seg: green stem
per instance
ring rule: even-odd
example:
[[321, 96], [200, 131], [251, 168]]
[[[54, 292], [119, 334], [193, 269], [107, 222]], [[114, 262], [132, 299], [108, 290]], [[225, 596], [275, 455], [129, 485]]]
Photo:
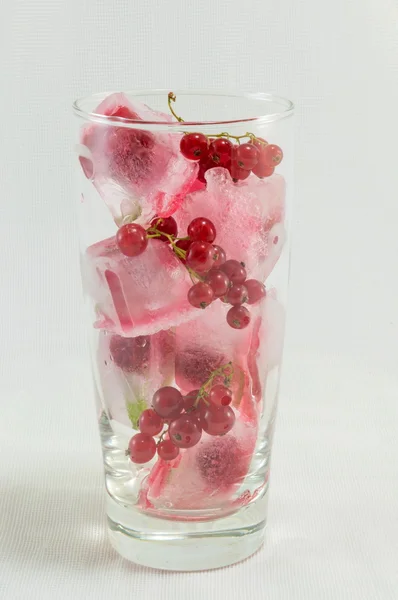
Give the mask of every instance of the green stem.
[[[200, 387], [199, 391], [198, 396], [195, 402], [195, 408], [198, 404], [201, 399], [202, 399], [207, 403], [206, 397], [209, 393], [209, 388], [211, 388], [213, 383], [214, 379], [219, 376], [224, 375], [228, 381], [228, 386], [233, 375], [234, 368], [231, 360], [226, 364], [221, 366], [213, 371], [207, 381]], [[228, 369], [228, 373], [224, 372]]]

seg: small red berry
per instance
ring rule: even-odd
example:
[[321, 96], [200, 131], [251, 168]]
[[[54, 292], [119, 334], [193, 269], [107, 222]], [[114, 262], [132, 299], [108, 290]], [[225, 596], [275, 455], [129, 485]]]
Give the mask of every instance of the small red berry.
[[141, 414], [139, 420], [139, 428], [141, 432], [152, 436], [158, 435], [162, 431], [163, 427], [163, 421], [161, 417], [152, 409], [145, 409]]
[[244, 284], [246, 288], [248, 297], [247, 303], [251, 305], [256, 303], [266, 296], [266, 288], [261, 282], [257, 280], [252, 279], [250, 280], [246, 280]]
[[242, 329], [246, 328], [249, 324], [251, 319], [249, 311], [245, 307], [241, 306], [234, 306], [227, 312], [227, 321], [230, 326], [235, 329]]
[[140, 255], [147, 248], [148, 242], [145, 229], [138, 224], [130, 223], [119, 228], [116, 235], [116, 242], [120, 251], [125, 255], [129, 257], [134, 257]]
[[246, 288], [244, 284], [235, 283], [227, 292], [225, 296], [225, 300], [230, 304], [234, 306], [240, 305], [248, 301], [248, 293]]
[[217, 258], [217, 254], [214, 250], [213, 246], [207, 242], [198, 242], [194, 241], [191, 245], [187, 254], [186, 261], [187, 265], [195, 271], [199, 273], [203, 273], [208, 271], [214, 264], [215, 259]]
[[224, 296], [227, 292], [230, 286], [230, 282], [228, 277], [222, 270], [213, 268], [207, 273], [206, 277], [206, 281], [211, 287], [216, 297]]
[[243, 181], [249, 177], [251, 171], [249, 170], [244, 169], [239, 166], [237, 162], [232, 162], [229, 169], [232, 178], [235, 182], [239, 181]]
[[274, 167], [280, 164], [283, 158], [283, 152], [279, 146], [272, 144], [268, 144], [262, 151], [262, 159], [263, 163], [270, 167]]
[[[165, 233], [172, 236], [177, 236], [178, 229], [177, 224], [173, 217], [162, 218], [156, 217], [150, 222], [150, 227], [156, 229], [158, 232]], [[158, 240], [167, 242], [170, 240], [165, 236], [161, 236]]]
[[218, 138], [211, 142], [209, 149], [209, 159], [217, 166], [222, 166], [224, 167], [230, 162], [232, 153], [233, 145], [228, 139], [224, 138]]
[[183, 136], [180, 143], [180, 148], [181, 152], [185, 158], [192, 160], [200, 160], [202, 156], [206, 155], [208, 151], [208, 141], [205, 135], [198, 133], [190, 133]]
[[233, 259], [229, 259], [225, 263], [221, 265], [220, 270], [224, 272], [228, 277], [232, 283], [243, 283], [245, 280], [247, 275], [244, 263], [241, 263]]
[[257, 164], [259, 156], [259, 151], [255, 145], [249, 143], [245, 143], [237, 147], [235, 152], [234, 159], [237, 163], [240, 168], [251, 171], [250, 170]]
[[[187, 253], [193, 241], [185, 239], [181, 239], [176, 242], [175, 245], [176, 246]], [[186, 254], [184, 259], [184, 257], [178, 255], [178, 257], [185, 265], [186, 261]]]
[[157, 447], [157, 451], [159, 458], [165, 461], [169, 461], [174, 460], [178, 456], [180, 451], [178, 447], [169, 439], [160, 442]]
[[213, 245], [213, 247], [215, 251], [215, 258], [213, 266], [218, 267], [225, 263], [226, 259], [226, 254], [224, 250], [224, 249], [217, 245]]
[[132, 462], [139, 464], [144, 464], [152, 459], [156, 452], [156, 444], [154, 440], [150, 435], [143, 433], [139, 433], [134, 436], [130, 439], [128, 453], [130, 458]]
[[214, 298], [214, 292], [211, 286], [207, 283], [202, 282], [198, 282], [189, 289], [188, 294], [188, 300], [191, 305], [197, 308], [205, 309], [206, 307], [210, 305]]
[[189, 448], [195, 446], [200, 440], [202, 434], [202, 430], [198, 420], [190, 415], [183, 415], [171, 423], [169, 429], [170, 438], [173, 444], [180, 448]]
[[192, 241], [202, 241], [206, 242], [211, 243], [215, 240], [216, 236], [216, 230], [214, 224], [208, 219], [203, 217], [199, 217], [192, 220], [188, 226], [187, 231], [188, 235]]

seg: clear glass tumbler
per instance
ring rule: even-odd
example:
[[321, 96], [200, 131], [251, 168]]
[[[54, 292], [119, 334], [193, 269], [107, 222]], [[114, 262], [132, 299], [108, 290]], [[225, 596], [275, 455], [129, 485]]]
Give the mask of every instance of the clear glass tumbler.
[[170, 92], [158, 90], [146, 92], [102, 93], [76, 101], [73, 107], [79, 123], [76, 149], [79, 172], [79, 216], [82, 278], [88, 310], [97, 415], [104, 459], [109, 534], [112, 545], [123, 556], [139, 564], [170, 570], [196, 570], [220, 567], [242, 560], [256, 551], [263, 542], [266, 523], [270, 462], [282, 356], [289, 258], [288, 239], [292, 185], [292, 102], [266, 94], [239, 95], [209, 92]]

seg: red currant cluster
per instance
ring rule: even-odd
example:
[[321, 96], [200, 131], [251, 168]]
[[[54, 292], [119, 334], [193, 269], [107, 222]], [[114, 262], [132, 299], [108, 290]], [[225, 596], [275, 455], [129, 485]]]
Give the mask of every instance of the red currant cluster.
[[[203, 431], [212, 436], [223, 436], [231, 430], [235, 422], [235, 414], [233, 409], [229, 406], [232, 400], [232, 392], [226, 384], [216, 383], [220, 378], [225, 376], [224, 382], [229, 384], [232, 376], [232, 367], [230, 363], [219, 368], [213, 372], [209, 379], [200, 389], [194, 390], [184, 396], [177, 388], [169, 386], [163, 387], [156, 391], [152, 400], [152, 408], [147, 409], [142, 412], [139, 419], [139, 426], [140, 432], [131, 438], [127, 452], [133, 463], [142, 464], [151, 460], [157, 451], [159, 457], [166, 461], [174, 460], [179, 455], [180, 449], [192, 448], [200, 441]], [[155, 441], [154, 436], [161, 434], [159, 440]]]
[[193, 284], [188, 293], [188, 301], [194, 307], [204, 309], [218, 298], [232, 306], [227, 315], [227, 322], [233, 329], [244, 329], [250, 322], [250, 313], [242, 304], [255, 304], [265, 296], [266, 292], [264, 285], [255, 279], [246, 279], [247, 275], [244, 264], [234, 260], [226, 260], [226, 253], [220, 246], [212, 244], [216, 238], [216, 230], [214, 224], [207, 218], [199, 217], [192, 220], [187, 229], [188, 236], [183, 238], [177, 238], [177, 224], [173, 217], [153, 219], [150, 226], [147, 230], [136, 224], [126, 224], [119, 229], [116, 236], [116, 241], [121, 252], [131, 257], [142, 253], [147, 246], [148, 238], [156, 238], [170, 244], [177, 257], [184, 263], [192, 278]]
[[[272, 175], [276, 166], [282, 161], [283, 153], [280, 147], [267, 142], [262, 138], [258, 138], [250, 134], [243, 136], [231, 136], [227, 134], [221, 134], [216, 138], [209, 138], [201, 133], [190, 133], [184, 135], [180, 143], [180, 150], [184, 157], [190, 160], [199, 161], [200, 166], [198, 178], [201, 182], [206, 183], [204, 176], [209, 169], [219, 166], [228, 169], [234, 181], [245, 180], [253, 172], [257, 177], [262, 178]], [[240, 137], [249, 137], [249, 142], [240, 144]], [[229, 138], [236, 139], [239, 143], [234, 145]]]

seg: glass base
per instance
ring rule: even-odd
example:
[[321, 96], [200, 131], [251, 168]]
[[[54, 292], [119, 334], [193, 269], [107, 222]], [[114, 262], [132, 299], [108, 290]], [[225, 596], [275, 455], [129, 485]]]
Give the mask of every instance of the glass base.
[[198, 571], [219, 568], [233, 564], [249, 557], [259, 549], [264, 541], [268, 496], [268, 491], [253, 503], [226, 517], [215, 520], [202, 522], [186, 522], [156, 518], [120, 505], [108, 496], [107, 506], [109, 537], [112, 545], [122, 557], [141, 565], [158, 569], [178, 571]]

